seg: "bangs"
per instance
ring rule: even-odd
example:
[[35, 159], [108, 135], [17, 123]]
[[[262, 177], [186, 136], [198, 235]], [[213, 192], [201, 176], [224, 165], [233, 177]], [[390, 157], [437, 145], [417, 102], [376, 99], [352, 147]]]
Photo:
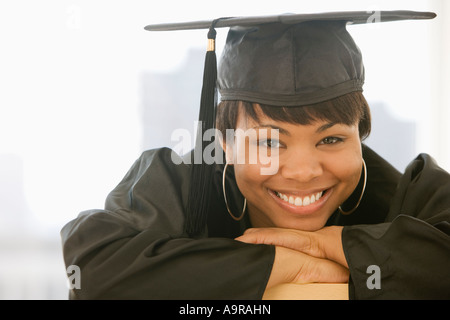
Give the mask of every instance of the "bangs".
[[239, 107], [242, 108], [245, 114], [254, 120], [259, 122], [259, 114], [261, 113], [273, 120], [292, 124], [307, 125], [311, 124], [317, 121], [325, 121], [333, 123], [348, 125], [353, 125], [358, 124], [360, 137], [362, 141], [370, 135], [371, 120], [369, 107], [366, 100], [361, 92], [353, 92], [336, 98], [315, 104], [311, 105], [296, 107], [282, 107], [258, 104], [245, 101], [224, 101], [219, 104], [217, 112], [216, 123], [217, 128], [224, 133], [226, 129], [235, 129]]

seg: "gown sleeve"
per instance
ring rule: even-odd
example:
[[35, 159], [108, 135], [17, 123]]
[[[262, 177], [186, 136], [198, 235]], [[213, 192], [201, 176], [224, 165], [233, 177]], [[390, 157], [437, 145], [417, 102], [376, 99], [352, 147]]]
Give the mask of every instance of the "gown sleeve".
[[[450, 299], [450, 175], [444, 170], [439, 167], [431, 157], [425, 154], [421, 154], [410, 164], [401, 178], [397, 189], [391, 201], [390, 209], [387, 215], [385, 223], [370, 225], [357, 225], [344, 227], [342, 235], [343, 246], [350, 271], [349, 295], [351, 299]], [[379, 287], [372, 285], [374, 270], [371, 266], [378, 266]]]
[[66, 266], [75, 265], [80, 268], [80, 288], [72, 288], [68, 296], [72, 299], [260, 299], [264, 292], [272, 267], [274, 256], [274, 248], [266, 245], [252, 245], [225, 238], [210, 238], [190, 239], [183, 233], [184, 211], [188, 190], [189, 167], [185, 164], [175, 165], [171, 158], [172, 154], [171, 149], [164, 148], [144, 152], [115, 189], [108, 195], [104, 209], [81, 212], [78, 217], [65, 225], [61, 231], [63, 254]]

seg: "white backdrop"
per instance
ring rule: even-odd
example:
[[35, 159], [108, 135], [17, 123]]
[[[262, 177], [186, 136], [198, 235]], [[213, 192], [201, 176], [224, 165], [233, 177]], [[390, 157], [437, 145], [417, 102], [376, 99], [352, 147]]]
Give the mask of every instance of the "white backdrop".
[[[430, 152], [445, 169], [450, 170], [450, 153], [447, 146], [450, 139], [450, 131], [447, 127], [450, 99], [445, 89], [449, 87], [449, 26], [443, 17], [450, 18], [450, 9], [445, 0], [381, 1], [286, 1], [207, 1], [115, 1], [9, 0], [0, 2], [0, 299], [66, 299], [65, 274], [59, 243], [59, 229], [82, 210], [102, 207], [107, 194], [120, 180], [134, 161], [148, 145], [143, 145], [142, 103], [143, 89], [141, 81], [143, 73], [170, 73], [182, 66], [191, 48], [204, 48], [206, 44], [206, 31], [150, 33], [142, 28], [151, 23], [212, 19], [224, 16], [232, 16], [352, 10], [393, 10], [397, 9], [435, 11], [439, 16], [431, 21], [399, 22], [376, 25], [353, 26], [349, 29], [363, 52], [366, 69], [365, 95], [369, 100], [386, 104], [394, 117], [417, 123], [417, 132], [411, 139], [415, 141], [416, 152]], [[220, 54], [220, 41], [225, 41], [226, 31], [220, 29], [217, 40]]]

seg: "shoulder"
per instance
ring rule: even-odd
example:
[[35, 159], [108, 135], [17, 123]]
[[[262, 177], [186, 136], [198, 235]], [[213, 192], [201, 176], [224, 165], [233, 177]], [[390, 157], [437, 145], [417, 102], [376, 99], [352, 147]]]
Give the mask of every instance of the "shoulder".
[[180, 172], [184, 173], [190, 171], [190, 165], [188, 161], [169, 148], [163, 147], [165, 148], [160, 148], [147, 150], [142, 152], [140, 156], [135, 162], [128, 173], [136, 176], [140, 176], [146, 173], [150, 170], [155, 174], [155, 178], [160, 176], [156, 173], [162, 174], [165, 172]]
[[179, 155], [173, 150], [169, 148], [165, 147], [150, 149], [142, 152], [139, 158], [140, 163], [146, 164], [150, 164], [153, 162], [163, 162], [169, 165], [173, 164], [174, 165], [178, 165], [182, 164], [185, 165], [189, 165], [187, 157], [183, 157]]
[[427, 219], [440, 212], [450, 210], [450, 175], [446, 170], [439, 166], [433, 157], [425, 153], [421, 153], [408, 165], [400, 181], [394, 198], [392, 202], [390, 213], [388, 218], [391, 220], [401, 213], [423, 219]]
[[166, 201], [167, 203], [174, 202], [185, 203], [189, 186], [190, 172], [190, 165], [182, 161], [183, 159], [175, 152], [168, 148], [158, 148], [144, 151], [131, 167], [115, 188], [111, 191], [106, 200], [106, 209], [113, 211], [124, 208], [133, 208], [142, 207], [144, 202], [156, 202], [160, 203]]

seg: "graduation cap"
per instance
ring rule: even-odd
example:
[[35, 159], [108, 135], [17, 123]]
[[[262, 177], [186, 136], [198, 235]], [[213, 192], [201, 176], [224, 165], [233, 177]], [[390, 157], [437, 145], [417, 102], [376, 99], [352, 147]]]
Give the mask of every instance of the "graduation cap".
[[[338, 97], [351, 92], [362, 91], [364, 80], [364, 69], [361, 52], [346, 29], [346, 24], [361, 24], [404, 20], [431, 19], [437, 15], [431, 12], [401, 11], [352, 11], [303, 14], [289, 14], [247, 17], [229, 17], [206, 21], [157, 24], [149, 25], [144, 28], [149, 31], [168, 31], [177, 30], [208, 29], [208, 45], [206, 54], [199, 114], [199, 128], [196, 145], [201, 155], [206, 146], [202, 138], [205, 131], [214, 127], [218, 89], [222, 100], [240, 100], [283, 107], [310, 105]], [[205, 229], [215, 167], [203, 162], [192, 166], [191, 179], [185, 229], [190, 236], [200, 235]], [[216, 28], [230, 27], [218, 68], [215, 52]]]

